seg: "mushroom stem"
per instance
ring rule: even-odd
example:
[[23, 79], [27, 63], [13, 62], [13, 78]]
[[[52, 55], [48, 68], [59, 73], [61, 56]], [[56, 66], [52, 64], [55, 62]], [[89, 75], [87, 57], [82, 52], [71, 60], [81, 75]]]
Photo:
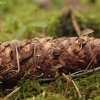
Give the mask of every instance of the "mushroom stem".
[[89, 50], [89, 51], [93, 60], [94, 57], [94, 62], [96, 62], [96, 59], [92, 51], [91, 44], [90, 46], [89, 36], [87, 34], [87, 38], [88, 44], [87, 42]]
[[82, 36], [79, 36], [79, 37], [78, 41], [80, 46], [79, 49], [81, 50], [84, 43], [84, 40]]
[[18, 72], [19, 74], [20, 68], [19, 59], [17, 46], [16, 47], [16, 55], [18, 68], [16, 72]]
[[82, 42], [80, 45], [80, 51], [82, 48]]
[[35, 71], [37, 66], [36, 61], [36, 50], [37, 44], [34, 44], [34, 63]]

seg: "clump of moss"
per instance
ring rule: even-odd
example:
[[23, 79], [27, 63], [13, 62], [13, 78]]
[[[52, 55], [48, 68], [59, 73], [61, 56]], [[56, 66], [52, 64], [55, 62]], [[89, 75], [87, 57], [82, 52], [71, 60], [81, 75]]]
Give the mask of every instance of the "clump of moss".
[[[40, 80], [36, 80], [34, 81], [27, 79], [27, 80], [23, 78], [19, 81], [19, 84], [18, 84], [21, 88], [20, 90], [10, 97], [10, 100], [20, 100], [24, 99], [27, 100], [31, 100], [34, 96], [35, 99], [33, 100], [66, 100], [64, 99], [73, 100], [82, 100], [80, 99], [85, 98], [87, 100], [95, 100], [93, 99], [97, 100], [99, 99], [95, 99], [100, 97], [98, 97], [100, 93], [100, 78], [99, 71], [98, 73], [94, 73], [90, 75], [86, 75], [82, 77], [79, 77], [73, 80], [76, 82], [76, 83], [81, 93], [82, 97], [82, 98], [79, 99], [79, 98], [75, 89], [72, 83], [70, 84], [68, 92], [66, 98], [64, 98], [64, 94], [66, 86], [66, 82], [60, 77], [55, 80], [55, 81], [47, 83], [43, 83], [41, 84]], [[50, 87], [51, 85], [54, 90], [54, 92]], [[30, 97], [31, 99], [29, 99]]]

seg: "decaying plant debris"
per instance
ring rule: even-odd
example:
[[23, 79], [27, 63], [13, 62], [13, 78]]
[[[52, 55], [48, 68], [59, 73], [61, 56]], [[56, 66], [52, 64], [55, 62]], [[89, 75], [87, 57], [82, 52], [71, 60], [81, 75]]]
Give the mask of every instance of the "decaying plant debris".
[[[0, 84], [7, 84], [18, 81], [25, 73], [26, 71], [30, 71], [30, 75], [28, 76], [30, 79], [34, 79], [38, 77], [47, 78], [55, 77], [59, 76], [62, 72], [68, 74], [69, 72], [73, 72], [86, 69], [86, 67], [91, 68], [98, 67], [100, 64], [100, 49], [99, 47], [100, 43], [100, 39], [93, 38], [89, 38], [89, 41], [87, 39], [87, 37], [85, 36], [81, 38], [85, 41], [82, 44], [82, 48], [80, 49], [81, 44], [79, 41], [80, 37], [72, 37], [68, 38], [64, 37], [56, 39], [51, 38], [53, 37], [36, 38], [29, 40], [23, 40], [21, 41], [17, 40], [17, 42], [13, 43], [15, 45], [17, 45], [18, 60], [16, 54], [16, 47], [14, 47], [11, 43], [15, 41], [2, 42], [0, 46]], [[92, 52], [97, 62], [94, 62], [94, 60], [91, 56], [91, 54], [89, 51], [88, 42], [89, 42], [91, 47]], [[19, 72], [17, 71], [19, 67]], [[19, 63], [18, 61], [19, 58]]]

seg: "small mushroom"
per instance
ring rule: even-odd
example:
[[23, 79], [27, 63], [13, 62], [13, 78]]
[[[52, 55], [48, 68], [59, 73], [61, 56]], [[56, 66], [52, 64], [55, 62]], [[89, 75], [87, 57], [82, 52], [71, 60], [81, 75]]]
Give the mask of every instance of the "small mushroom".
[[16, 50], [16, 55], [18, 67], [18, 69], [19, 70], [15, 71], [19, 73], [20, 69], [19, 59], [18, 54], [18, 48], [20, 48], [22, 46], [20, 41], [18, 40], [12, 40], [10, 43], [11, 47]]
[[42, 32], [39, 36], [39, 38], [45, 38], [47, 36], [43, 33]]
[[94, 32], [94, 30], [90, 29], [86, 29], [81, 32], [80, 37], [85, 36], [87, 36], [87, 41], [88, 41], [90, 47], [89, 38], [89, 36], [88, 35]]
[[39, 40], [39, 38], [35, 38], [33, 39], [32, 39], [31, 43], [33, 44], [40, 43]]
[[[94, 32], [94, 30], [90, 29], [86, 29], [82, 31], [80, 36], [87, 36], [87, 39], [88, 43], [87, 42], [89, 49], [89, 51], [92, 57], [92, 60], [94, 58], [94, 54], [93, 54], [91, 46], [89, 40], [89, 36], [88, 35]], [[94, 62], [97, 62], [95, 57]]]

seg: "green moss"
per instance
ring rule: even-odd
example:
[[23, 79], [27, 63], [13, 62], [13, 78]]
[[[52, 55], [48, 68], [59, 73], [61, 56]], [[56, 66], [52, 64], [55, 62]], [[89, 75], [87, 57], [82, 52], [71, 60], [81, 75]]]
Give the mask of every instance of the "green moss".
[[[60, 100], [65, 100], [64, 95], [65, 90], [66, 86], [66, 82], [60, 77], [58, 78], [53, 82], [47, 83], [43, 83], [41, 84], [40, 80], [30, 81], [32, 80], [26, 79], [25, 77], [23, 78], [19, 81], [18, 87], [19, 85], [21, 88], [20, 90], [13, 95], [11, 96], [10, 100], [20, 100], [28, 98], [27, 100], [31, 100], [33, 97], [37, 98], [33, 100], [57, 100], [55, 99]], [[71, 100], [82, 100], [83, 97], [84, 98], [87, 100], [93, 100], [97, 98], [99, 98], [100, 90], [100, 77], [99, 73], [94, 73], [90, 75], [86, 75], [82, 77], [79, 77], [73, 80], [76, 82], [76, 83], [79, 89], [82, 96], [82, 98], [80, 98], [79, 98], [75, 89], [75, 88], [71, 82], [66, 98], [66, 99]], [[53, 93], [52, 89], [50, 87], [51, 85], [54, 89], [56, 93]]]

